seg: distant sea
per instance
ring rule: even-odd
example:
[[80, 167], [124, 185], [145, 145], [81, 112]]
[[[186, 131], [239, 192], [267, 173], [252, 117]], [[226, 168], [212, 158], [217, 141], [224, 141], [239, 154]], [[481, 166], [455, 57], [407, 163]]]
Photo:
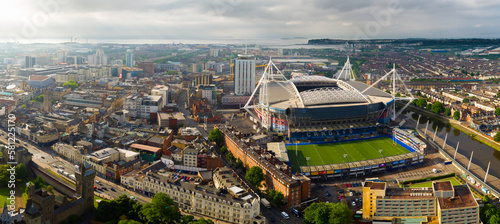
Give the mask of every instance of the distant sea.
[[[294, 49], [303, 48], [311, 49], [314, 48], [327, 48], [342, 49], [344, 45], [307, 45], [309, 39], [305, 38], [273, 38], [251, 39], [235, 39], [231, 38], [223, 39], [153, 39], [97, 39], [75, 38], [74, 42], [83, 44], [87, 43], [92, 44], [150, 44], [196, 44], [219, 45], [260, 45], [261, 47], [274, 48]], [[37, 39], [23, 39], [19, 40], [19, 43], [24, 44], [36, 44], [41, 43], [54, 44], [58, 44], [70, 42], [71, 38], [41, 39]], [[5, 43], [11, 40], [0, 40], [0, 43]]]

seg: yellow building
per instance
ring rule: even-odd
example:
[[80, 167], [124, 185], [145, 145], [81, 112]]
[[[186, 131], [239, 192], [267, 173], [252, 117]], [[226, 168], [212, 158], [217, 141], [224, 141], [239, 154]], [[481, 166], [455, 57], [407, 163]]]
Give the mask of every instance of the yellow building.
[[479, 207], [472, 194], [466, 185], [456, 186], [452, 186], [451, 181], [439, 182], [433, 182], [433, 187], [425, 188], [387, 188], [387, 184], [383, 182], [368, 182], [364, 183], [363, 192], [363, 219], [370, 220], [414, 219], [425, 220], [423, 223], [448, 224], [448, 223], [461, 224], [468, 224], [479, 223]]

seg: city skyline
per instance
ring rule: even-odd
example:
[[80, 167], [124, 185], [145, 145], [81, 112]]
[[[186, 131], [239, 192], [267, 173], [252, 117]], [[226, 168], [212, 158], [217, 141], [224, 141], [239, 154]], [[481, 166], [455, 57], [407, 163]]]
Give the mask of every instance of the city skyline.
[[292, 38], [296, 37], [313, 38], [369, 39], [388, 38], [500, 38], [499, 26], [496, 22], [500, 14], [500, 3], [493, 1], [360, 1], [354, 2], [324, 1], [271, 1], [216, 0], [203, 2], [191, 1], [167, 1], [153, 0], [141, 2], [131, 1], [110, 1], [100, 2], [93, 0], [83, 2], [71, 0], [53, 0], [40, 2], [32, 0], [5, 2], [6, 10], [0, 16], [2, 21], [0, 39], [6, 41], [15, 41], [24, 42], [35, 39], [68, 39], [74, 36], [77, 41], [88, 39], [224, 39], [267, 38]]

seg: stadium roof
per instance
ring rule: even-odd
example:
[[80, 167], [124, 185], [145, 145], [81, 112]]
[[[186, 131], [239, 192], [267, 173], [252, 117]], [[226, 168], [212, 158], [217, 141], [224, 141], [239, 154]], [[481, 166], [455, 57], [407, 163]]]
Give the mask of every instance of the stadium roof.
[[[261, 97], [267, 97], [271, 108], [285, 110], [290, 107], [299, 108], [319, 107], [352, 104], [368, 104], [381, 102], [386, 103], [392, 101], [392, 96], [376, 88], [368, 88], [369, 86], [363, 83], [355, 81], [350, 81], [338, 80], [321, 76], [297, 76], [287, 81], [272, 81], [268, 83], [268, 90], [269, 94], [260, 94], [260, 102], [265, 102]], [[362, 93], [366, 89], [368, 90]]]

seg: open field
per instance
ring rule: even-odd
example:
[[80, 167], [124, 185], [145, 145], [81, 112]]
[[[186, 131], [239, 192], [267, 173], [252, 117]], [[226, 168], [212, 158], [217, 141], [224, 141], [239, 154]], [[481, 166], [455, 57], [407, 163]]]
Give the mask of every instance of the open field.
[[[287, 146], [288, 153], [293, 171], [296, 172], [300, 170], [299, 166], [334, 164], [345, 163], [346, 161], [343, 154], [347, 154], [348, 160], [350, 162], [361, 161], [393, 156], [408, 153], [408, 150], [398, 144], [395, 147], [392, 138], [383, 137], [385, 138], [377, 138], [364, 140], [360, 140], [336, 143], [315, 144], [305, 145], [291, 145]], [[310, 164], [307, 164], [306, 158], [311, 156]], [[379, 150], [383, 150], [383, 156], [379, 151]]]

